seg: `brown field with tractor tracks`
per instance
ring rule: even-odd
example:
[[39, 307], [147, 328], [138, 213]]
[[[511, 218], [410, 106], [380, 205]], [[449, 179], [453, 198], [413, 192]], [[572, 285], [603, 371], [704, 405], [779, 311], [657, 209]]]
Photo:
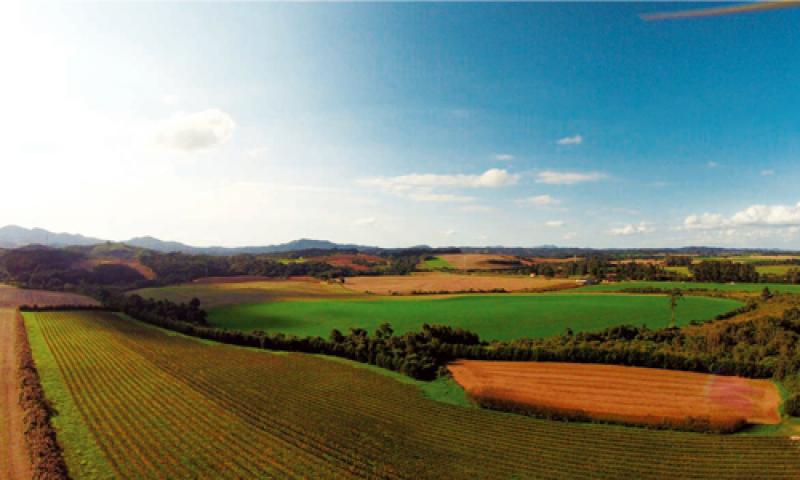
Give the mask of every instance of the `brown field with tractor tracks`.
[[504, 290], [508, 292], [540, 291], [555, 290], [575, 287], [575, 280], [559, 279], [548, 279], [541, 277], [537, 277], [505, 275], [478, 275], [431, 272], [399, 276], [372, 276], [348, 277], [343, 287], [356, 292], [386, 295], [398, 294], [402, 295], [417, 293], [454, 293], [458, 292]]
[[70, 293], [17, 288], [9, 285], [0, 284], [0, 307], [16, 307], [20, 305], [37, 305], [41, 306], [64, 305], [97, 305], [98, 302], [86, 296]]
[[776, 424], [780, 422], [779, 408], [781, 397], [777, 387], [770, 381], [678, 371], [610, 365], [534, 362], [469, 361], [454, 362], [449, 368], [454, 378], [476, 402], [486, 406], [541, 415], [588, 419], [650, 426], [691, 427], [703, 426], [715, 431], [734, 431], [745, 424]]

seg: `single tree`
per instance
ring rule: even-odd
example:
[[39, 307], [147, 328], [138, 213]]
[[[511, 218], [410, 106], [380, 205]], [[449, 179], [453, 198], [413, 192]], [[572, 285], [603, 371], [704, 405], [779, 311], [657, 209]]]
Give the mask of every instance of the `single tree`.
[[676, 323], [676, 319], [675, 315], [678, 302], [684, 296], [682, 290], [678, 289], [674, 289], [670, 291], [669, 297], [671, 312], [671, 318], [670, 327], [675, 327]]

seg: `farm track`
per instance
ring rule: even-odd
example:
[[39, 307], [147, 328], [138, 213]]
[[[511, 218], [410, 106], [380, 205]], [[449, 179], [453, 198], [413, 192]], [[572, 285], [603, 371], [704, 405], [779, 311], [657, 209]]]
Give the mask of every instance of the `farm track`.
[[187, 339], [106, 313], [27, 313], [27, 322], [37, 322], [90, 431], [121, 478], [149, 478], [212, 476], [220, 478], [262, 477], [353, 478], [618, 478], [798, 478], [800, 474], [800, 449], [790, 440], [777, 437], [731, 437], [545, 421], [475, 409], [463, 409], [424, 399], [417, 388], [365, 370], [303, 354], [279, 355], [220, 345], [211, 345]]
[[23, 412], [19, 404], [19, 382], [17, 373], [18, 361], [15, 345], [16, 339], [17, 314], [16, 309], [6, 308], [0, 308], [0, 478], [11, 480], [31, 479], [30, 463], [24, 437]]

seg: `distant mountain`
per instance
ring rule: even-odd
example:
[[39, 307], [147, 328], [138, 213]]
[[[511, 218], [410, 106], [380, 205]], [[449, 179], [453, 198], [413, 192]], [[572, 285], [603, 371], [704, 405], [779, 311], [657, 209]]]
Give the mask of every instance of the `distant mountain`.
[[[164, 252], [176, 252], [196, 254], [221, 255], [277, 253], [313, 249], [332, 250], [330, 249], [369, 251], [379, 250], [380, 248], [353, 244], [339, 244], [325, 240], [301, 239], [281, 244], [262, 246], [230, 247], [197, 247], [173, 241], [166, 241], [150, 236], [134, 237], [122, 243], [130, 246]], [[39, 228], [28, 229], [13, 225], [0, 227], [0, 248], [16, 248], [28, 245], [41, 245], [54, 247], [73, 246], [88, 246], [106, 243], [107, 240], [89, 237], [77, 234], [55, 233]]]
[[84, 236], [79, 234], [61, 233], [55, 233], [39, 228], [28, 229], [14, 225], [0, 227], [0, 247], [13, 248], [34, 244], [44, 245], [58, 247], [74, 245], [82, 246], [99, 244], [104, 242], [104, 240]]
[[[356, 250], [369, 253], [389, 253], [418, 250], [428, 250], [443, 251], [452, 250], [467, 253], [487, 253], [526, 256], [565, 257], [607, 252], [617, 255], [632, 254], [694, 254], [710, 256], [728, 254], [761, 252], [780, 253], [798, 253], [793, 251], [764, 248], [729, 248], [698, 246], [693, 246], [674, 248], [608, 248], [604, 249], [586, 248], [560, 247], [553, 245], [543, 245], [531, 247], [509, 247], [501, 246], [432, 248], [426, 245], [404, 248], [385, 248], [352, 244], [340, 244], [325, 240], [301, 239], [279, 244], [261, 246], [227, 247], [214, 246], [208, 247], [197, 247], [174, 241], [166, 241], [150, 236], [141, 236], [122, 242], [128, 246], [164, 252], [175, 252], [213, 255], [258, 254], [292, 252], [307, 250]], [[16, 248], [28, 245], [41, 245], [53, 247], [98, 245], [108, 243], [107, 240], [83, 236], [79, 234], [55, 233], [39, 228], [28, 229], [13, 225], [0, 227], [0, 248]]]
[[334, 249], [358, 250], [362, 251], [369, 250], [376, 250], [379, 248], [353, 244], [339, 244], [325, 240], [302, 239], [291, 241], [287, 243], [263, 246], [227, 247], [214, 246], [210, 247], [196, 247], [177, 242], [160, 240], [150, 236], [132, 238], [124, 243], [132, 246], [164, 252], [177, 252], [197, 254], [220, 255], [276, 253], [315, 249], [329, 250]]

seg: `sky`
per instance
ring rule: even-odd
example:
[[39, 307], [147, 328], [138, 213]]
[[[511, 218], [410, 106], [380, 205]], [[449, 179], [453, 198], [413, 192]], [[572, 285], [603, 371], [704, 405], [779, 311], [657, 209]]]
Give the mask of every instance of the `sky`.
[[0, 173], [0, 222], [118, 240], [146, 234], [200, 246], [265, 245], [307, 237], [388, 247], [409, 245], [638, 247], [715, 246], [800, 248], [800, 9], [659, 22], [643, 22], [639, 14], [690, 7], [694, 4], [598, 3], [433, 4], [301, 3], [54, 4], [25, 2], [0, 6], [0, 106]]

